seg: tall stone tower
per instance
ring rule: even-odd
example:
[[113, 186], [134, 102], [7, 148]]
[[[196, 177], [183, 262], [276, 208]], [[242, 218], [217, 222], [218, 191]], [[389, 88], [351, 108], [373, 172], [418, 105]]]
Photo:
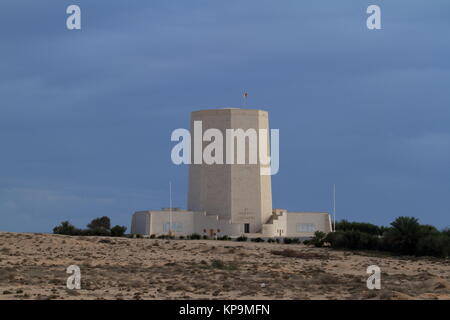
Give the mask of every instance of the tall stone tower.
[[[259, 147], [257, 153], [257, 163], [250, 163], [249, 138], [245, 138], [245, 164], [238, 164], [236, 150], [238, 143], [237, 138], [233, 136], [234, 146], [234, 164], [227, 163], [227, 146], [231, 141], [227, 137], [227, 129], [241, 129], [245, 131], [255, 129], [258, 135], [259, 129], [265, 129], [269, 132], [268, 112], [261, 110], [229, 108], [225, 109], [217, 109], [196, 111], [191, 113], [192, 161], [189, 170], [188, 210], [195, 211], [203, 211], [211, 215], [218, 215], [221, 220], [227, 220], [234, 224], [241, 225], [240, 230], [245, 233], [252, 233], [261, 232], [262, 224], [266, 223], [272, 213], [271, 175], [261, 175], [261, 163], [259, 155]], [[203, 141], [202, 136], [207, 130], [212, 128], [217, 129], [223, 134], [223, 164], [194, 163], [195, 141], [200, 142], [202, 152], [212, 141]], [[265, 142], [266, 151], [270, 150], [268, 137], [264, 142], [259, 142], [259, 146]], [[201, 120], [201, 132], [194, 129], [194, 121], [198, 125]]]

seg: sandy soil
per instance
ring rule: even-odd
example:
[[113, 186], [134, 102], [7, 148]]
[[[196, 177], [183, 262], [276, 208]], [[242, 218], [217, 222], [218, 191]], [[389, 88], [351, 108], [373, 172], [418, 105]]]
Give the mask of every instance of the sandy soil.
[[[95, 237], [73, 237], [57, 235], [0, 233], [0, 299], [450, 299], [450, 261], [435, 259], [419, 259], [396, 257], [309, 247], [296, 244], [292, 245], [227, 241], [134, 239]], [[382, 272], [381, 290], [368, 290], [366, 286], [366, 268], [370, 265], [378, 265]], [[70, 290], [65, 287], [68, 275], [65, 268], [75, 264], [81, 268], [81, 290]], [[292, 257], [276, 254], [287, 250]]]

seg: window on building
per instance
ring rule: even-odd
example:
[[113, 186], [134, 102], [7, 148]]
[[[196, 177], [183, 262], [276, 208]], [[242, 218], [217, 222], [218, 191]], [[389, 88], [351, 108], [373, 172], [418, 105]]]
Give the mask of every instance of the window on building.
[[300, 233], [303, 233], [308, 232], [306, 233], [314, 232], [317, 230], [315, 224], [309, 223], [300, 223], [296, 225], [296, 231]]
[[250, 224], [244, 224], [244, 233], [250, 233]]
[[172, 222], [172, 227], [170, 230], [170, 222], [167, 222], [163, 224], [163, 232], [169, 232], [171, 230], [173, 232], [182, 232], [182, 223], [178, 222]]

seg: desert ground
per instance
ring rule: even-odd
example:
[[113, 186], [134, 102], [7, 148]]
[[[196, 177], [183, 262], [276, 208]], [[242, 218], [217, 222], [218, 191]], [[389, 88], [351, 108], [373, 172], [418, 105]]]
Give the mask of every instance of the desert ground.
[[[199, 240], [172, 240], [66, 236], [45, 234], [4, 233], [0, 234], [0, 300], [9, 299], [202, 299], [299, 299], [450, 299], [450, 261], [440, 259], [400, 257], [363, 252], [339, 251], [296, 244], [279, 244], [227, 241]], [[366, 284], [367, 277], [366, 270], [371, 264], [381, 267], [381, 290], [368, 290]], [[69, 290], [66, 286], [67, 278], [66, 267], [77, 264], [81, 270], [81, 290]]]

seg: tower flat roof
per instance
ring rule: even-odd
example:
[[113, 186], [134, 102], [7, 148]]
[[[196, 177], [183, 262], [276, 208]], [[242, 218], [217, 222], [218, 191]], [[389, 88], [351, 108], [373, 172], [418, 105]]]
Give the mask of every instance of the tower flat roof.
[[239, 115], [240, 114], [244, 114], [242, 115], [249, 114], [259, 114], [257, 113], [264, 114], [268, 114], [268, 111], [263, 110], [259, 109], [248, 109], [234, 108], [228, 107], [230, 108], [225, 108], [211, 109], [197, 110], [190, 113], [193, 114], [203, 113], [208, 114], [228, 114], [230, 113]]

